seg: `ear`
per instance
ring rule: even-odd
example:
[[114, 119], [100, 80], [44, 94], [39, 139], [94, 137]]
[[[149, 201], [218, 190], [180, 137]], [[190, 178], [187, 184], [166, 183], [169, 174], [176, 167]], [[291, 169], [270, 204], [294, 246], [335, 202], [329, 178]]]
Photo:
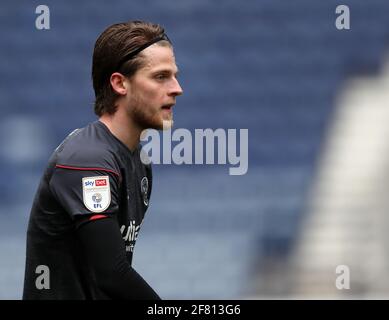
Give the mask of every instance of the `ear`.
[[125, 95], [127, 94], [128, 84], [126, 81], [126, 78], [120, 73], [116, 72], [112, 74], [110, 78], [110, 83], [113, 89], [117, 94], [121, 95]]

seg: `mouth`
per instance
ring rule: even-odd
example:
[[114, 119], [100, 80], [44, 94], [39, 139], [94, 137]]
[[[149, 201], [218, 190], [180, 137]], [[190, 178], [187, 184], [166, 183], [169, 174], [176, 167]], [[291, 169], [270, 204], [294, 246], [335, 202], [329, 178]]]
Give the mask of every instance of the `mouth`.
[[174, 103], [170, 104], [166, 104], [161, 107], [163, 111], [164, 110], [170, 112], [171, 112], [174, 105]]

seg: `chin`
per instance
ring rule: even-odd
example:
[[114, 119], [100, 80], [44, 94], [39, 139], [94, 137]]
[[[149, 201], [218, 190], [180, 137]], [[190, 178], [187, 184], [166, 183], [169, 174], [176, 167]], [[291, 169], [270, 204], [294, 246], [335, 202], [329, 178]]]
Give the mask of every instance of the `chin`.
[[162, 131], [171, 129], [173, 126], [174, 121], [172, 120], [163, 120], [159, 121], [156, 121], [150, 122], [146, 124], [143, 126], [144, 130], [151, 129], [158, 130], [162, 130]]
[[168, 130], [172, 128], [174, 123], [173, 119], [168, 119], [170, 120], [162, 120], [162, 126], [160, 130]]

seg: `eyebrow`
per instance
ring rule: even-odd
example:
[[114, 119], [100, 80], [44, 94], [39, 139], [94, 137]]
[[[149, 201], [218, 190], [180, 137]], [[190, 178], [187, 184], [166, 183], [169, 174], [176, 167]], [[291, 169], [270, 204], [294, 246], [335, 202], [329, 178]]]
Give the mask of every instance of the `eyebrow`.
[[168, 69], [162, 69], [153, 71], [152, 74], [165, 73], [174, 74], [176, 77], [180, 72], [180, 71], [177, 67], [177, 69], [174, 73], [172, 70]]

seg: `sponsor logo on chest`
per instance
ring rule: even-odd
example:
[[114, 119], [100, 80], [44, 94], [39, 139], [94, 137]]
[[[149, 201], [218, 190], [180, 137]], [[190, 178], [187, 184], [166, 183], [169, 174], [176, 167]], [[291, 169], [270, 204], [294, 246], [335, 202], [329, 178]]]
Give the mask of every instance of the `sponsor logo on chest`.
[[140, 225], [136, 225], [136, 221], [135, 220], [131, 220], [129, 224], [130, 225], [122, 225], [120, 229], [122, 236], [122, 237], [125, 242], [126, 246], [126, 251], [133, 252], [136, 240], [137, 240], [138, 234], [140, 229]]

